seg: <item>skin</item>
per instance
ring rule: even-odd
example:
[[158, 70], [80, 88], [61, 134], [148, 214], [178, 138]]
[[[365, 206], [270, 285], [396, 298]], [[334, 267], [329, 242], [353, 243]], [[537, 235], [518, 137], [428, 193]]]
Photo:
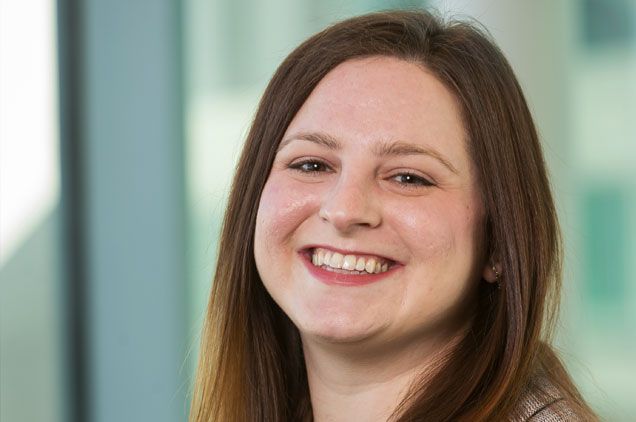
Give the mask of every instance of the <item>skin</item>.
[[[457, 103], [451, 92], [422, 66], [386, 56], [347, 61], [334, 69], [320, 82], [287, 128], [260, 200], [255, 237], [255, 258], [260, 277], [271, 296], [299, 329], [303, 343], [315, 421], [349, 420], [386, 421], [419, 373], [426, 373], [469, 326], [478, 283], [495, 279], [486, 259], [483, 235], [484, 212], [466, 144], [466, 137]], [[376, 282], [360, 285], [328, 284], [309, 273], [305, 260], [306, 248], [317, 245], [385, 257], [397, 262], [396, 268]]]

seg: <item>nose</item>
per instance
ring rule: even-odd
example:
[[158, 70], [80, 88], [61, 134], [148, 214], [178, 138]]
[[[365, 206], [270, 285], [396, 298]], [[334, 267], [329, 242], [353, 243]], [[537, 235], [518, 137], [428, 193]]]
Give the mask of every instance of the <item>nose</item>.
[[333, 187], [326, 195], [320, 209], [319, 215], [322, 220], [329, 223], [340, 232], [345, 233], [349, 233], [357, 228], [365, 227], [372, 228], [379, 226], [382, 220], [381, 214], [376, 195], [372, 188], [358, 178], [351, 178], [341, 177]]

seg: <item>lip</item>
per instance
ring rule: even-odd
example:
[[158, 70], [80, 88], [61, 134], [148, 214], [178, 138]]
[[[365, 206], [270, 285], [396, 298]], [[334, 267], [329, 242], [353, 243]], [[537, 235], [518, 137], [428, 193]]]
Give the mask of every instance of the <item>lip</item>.
[[[312, 248], [305, 248], [297, 253], [298, 254], [312, 276], [325, 283], [330, 285], [349, 286], [361, 286], [381, 281], [392, 275], [403, 266], [396, 262], [392, 268], [385, 272], [377, 274], [344, 274], [326, 270], [317, 266], [313, 265], [308, 256], [307, 251]], [[318, 246], [314, 246], [327, 249], [344, 254], [355, 254], [355, 252], [336, 249], [330, 247]], [[358, 253], [359, 255], [378, 256], [378, 255]]]

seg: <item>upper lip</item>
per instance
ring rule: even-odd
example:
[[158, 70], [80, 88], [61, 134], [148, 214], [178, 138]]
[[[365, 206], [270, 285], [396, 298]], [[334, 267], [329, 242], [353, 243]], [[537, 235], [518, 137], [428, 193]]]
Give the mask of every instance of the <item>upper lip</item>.
[[335, 247], [330, 245], [320, 244], [310, 244], [312, 245], [307, 245], [300, 248], [300, 252], [307, 252], [316, 248], [320, 248], [329, 250], [335, 252], [341, 253], [343, 255], [369, 256], [381, 258], [385, 260], [390, 261], [396, 264], [401, 264], [400, 262], [393, 258], [384, 254], [367, 251], [355, 250], [347, 250]]

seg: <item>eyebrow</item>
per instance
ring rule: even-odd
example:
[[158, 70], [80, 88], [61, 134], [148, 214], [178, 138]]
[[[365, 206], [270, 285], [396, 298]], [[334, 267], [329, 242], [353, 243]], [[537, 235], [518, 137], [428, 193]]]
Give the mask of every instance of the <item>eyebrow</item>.
[[[454, 173], [459, 174], [458, 170], [441, 154], [434, 150], [410, 143], [401, 141], [393, 142], [380, 142], [374, 146], [373, 151], [376, 155], [381, 156], [419, 155], [426, 155], [434, 158]], [[311, 142], [325, 147], [331, 150], [338, 150], [342, 148], [341, 144], [338, 139], [325, 133], [312, 132], [310, 133], [297, 133], [283, 140], [278, 147], [277, 152], [281, 150], [290, 143], [295, 140], [302, 140]]]
[[333, 150], [337, 150], [341, 149], [341, 144], [338, 139], [326, 134], [322, 133], [315, 133], [298, 133], [293, 135], [286, 139], [282, 140], [277, 150], [277, 152], [281, 150], [290, 143], [295, 140], [302, 140], [307, 141], [321, 145], [329, 149]]

